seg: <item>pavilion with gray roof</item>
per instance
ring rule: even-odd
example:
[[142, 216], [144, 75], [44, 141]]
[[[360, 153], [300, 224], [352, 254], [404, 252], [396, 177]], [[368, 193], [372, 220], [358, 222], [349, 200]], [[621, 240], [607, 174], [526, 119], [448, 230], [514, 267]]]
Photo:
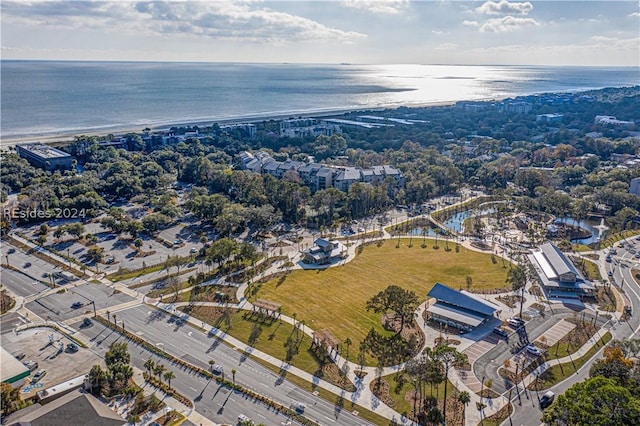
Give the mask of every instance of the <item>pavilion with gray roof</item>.
[[493, 318], [497, 308], [489, 302], [481, 299], [467, 292], [462, 292], [448, 287], [440, 283], [436, 283], [426, 296], [436, 299], [436, 302], [431, 304], [426, 310], [427, 314], [427, 319], [443, 324], [457, 328], [464, 332], [470, 331]]
[[584, 296], [592, 296], [595, 290], [594, 285], [586, 279], [571, 261], [559, 248], [550, 243], [544, 243], [539, 250], [527, 255], [538, 275], [539, 280], [548, 298], [580, 298]]

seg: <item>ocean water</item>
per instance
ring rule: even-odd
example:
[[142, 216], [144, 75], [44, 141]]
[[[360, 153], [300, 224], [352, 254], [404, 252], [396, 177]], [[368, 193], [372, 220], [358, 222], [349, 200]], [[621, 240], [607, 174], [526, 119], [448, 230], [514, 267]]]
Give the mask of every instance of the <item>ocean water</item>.
[[608, 87], [630, 86], [640, 84], [638, 67], [554, 67], [492, 66], [402, 65], [315, 65], [281, 64], [98, 62], [11, 61], [1, 61], [0, 139], [66, 134], [86, 134], [149, 127], [156, 128], [178, 123], [204, 123], [235, 119], [280, 116], [341, 110], [420, 105], [449, 101], [499, 98], [546, 92], [566, 92]]

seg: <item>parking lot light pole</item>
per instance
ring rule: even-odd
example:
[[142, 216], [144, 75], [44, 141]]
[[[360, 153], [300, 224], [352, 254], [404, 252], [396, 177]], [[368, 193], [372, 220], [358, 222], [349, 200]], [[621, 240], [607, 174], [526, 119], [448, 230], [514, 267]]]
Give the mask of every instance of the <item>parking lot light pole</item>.
[[97, 316], [96, 310], [95, 301], [91, 301], [92, 306], [93, 304], [94, 318]]

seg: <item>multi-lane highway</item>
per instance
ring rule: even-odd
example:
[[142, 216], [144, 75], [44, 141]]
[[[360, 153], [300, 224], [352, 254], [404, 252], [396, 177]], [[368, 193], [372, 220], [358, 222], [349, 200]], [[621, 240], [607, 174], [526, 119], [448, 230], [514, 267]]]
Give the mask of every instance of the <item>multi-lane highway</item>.
[[[323, 424], [350, 425], [361, 425], [369, 423], [347, 411], [350, 404], [349, 400], [343, 402], [344, 409], [290, 383], [284, 378], [222, 343], [218, 339], [181, 322], [171, 315], [151, 307], [142, 305], [116, 312], [118, 323], [124, 321], [128, 330], [163, 348], [167, 352], [203, 368], [208, 368], [210, 359], [224, 367], [226, 378], [231, 378], [231, 370], [236, 369], [236, 380], [244, 386], [252, 389], [288, 407], [295, 401], [304, 403], [306, 407], [304, 415]], [[227, 398], [227, 391], [215, 383], [189, 373], [181, 372], [181, 377], [175, 380], [176, 389], [196, 401], [196, 411], [216, 422], [226, 422], [241, 412], [269, 424], [281, 424], [275, 422], [260, 420], [260, 416], [266, 416], [264, 407], [244, 399], [241, 395], [230, 395], [229, 399], [233, 398], [234, 408], [227, 406], [220, 410], [222, 402]], [[82, 330], [89, 337], [97, 350], [104, 350], [115, 334], [96, 323], [91, 327]], [[132, 358], [136, 358], [135, 365], [141, 368], [144, 361], [150, 357], [150, 353], [138, 347], [131, 348]]]

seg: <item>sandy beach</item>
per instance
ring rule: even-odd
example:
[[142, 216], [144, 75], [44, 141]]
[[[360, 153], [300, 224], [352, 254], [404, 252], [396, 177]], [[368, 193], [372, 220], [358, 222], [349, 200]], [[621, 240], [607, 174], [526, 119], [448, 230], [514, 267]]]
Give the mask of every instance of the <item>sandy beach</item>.
[[[319, 119], [340, 116], [344, 114], [361, 111], [362, 112], [393, 110], [405, 105], [393, 105], [359, 109], [334, 109], [327, 111], [310, 112], [280, 115], [263, 114], [222, 119], [218, 120], [214, 119], [205, 121], [183, 122], [176, 122], [168, 121], [162, 124], [146, 127], [150, 128], [152, 133], [166, 131], [173, 127], [183, 127], [194, 126], [205, 127], [217, 123], [221, 125], [240, 123], [255, 123], [272, 120], [281, 120], [294, 117], [315, 118]], [[105, 136], [109, 134], [120, 135], [130, 133], [141, 133], [145, 126], [141, 125], [134, 128], [130, 126], [114, 127], [107, 130], [100, 130], [82, 129], [72, 132], [63, 132], [32, 134], [12, 137], [3, 137], [0, 141], [0, 149], [5, 150], [9, 149], [17, 144], [38, 142], [51, 145], [64, 144], [74, 141], [77, 136]], [[453, 106], [457, 101], [444, 101], [413, 105], [406, 105], [406, 107], [415, 108]], [[487, 99], [483, 101], [489, 101], [494, 99]]]

